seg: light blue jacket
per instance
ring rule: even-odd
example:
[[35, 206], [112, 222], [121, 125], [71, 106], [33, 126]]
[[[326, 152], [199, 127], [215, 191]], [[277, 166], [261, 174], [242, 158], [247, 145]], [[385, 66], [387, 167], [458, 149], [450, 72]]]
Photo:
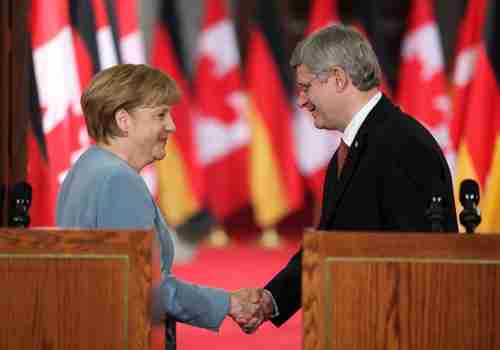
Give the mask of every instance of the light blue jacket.
[[157, 295], [160, 299], [153, 302], [170, 316], [184, 323], [216, 331], [229, 311], [229, 294], [224, 290], [199, 286], [180, 281], [171, 274], [174, 252], [174, 244], [166, 224], [142, 177], [124, 161], [110, 152], [97, 146], [91, 146], [77, 161], [66, 176], [58, 195], [56, 215], [57, 225], [61, 227], [74, 227], [94, 229], [140, 229], [154, 227], [160, 247], [163, 279]]

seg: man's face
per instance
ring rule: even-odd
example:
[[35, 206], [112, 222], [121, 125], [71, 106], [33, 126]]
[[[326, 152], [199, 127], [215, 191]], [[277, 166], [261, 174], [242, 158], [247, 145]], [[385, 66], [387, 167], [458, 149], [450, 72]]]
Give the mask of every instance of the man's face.
[[319, 129], [327, 129], [338, 130], [339, 126], [335, 118], [338, 107], [339, 109], [338, 96], [334, 86], [331, 86], [333, 80], [329, 72], [325, 72], [317, 74], [312, 73], [305, 65], [299, 65], [296, 69], [296, 81], [298, 93], [298, 103], [300, 107], [308, 111], [313, 118], [315, 127]]

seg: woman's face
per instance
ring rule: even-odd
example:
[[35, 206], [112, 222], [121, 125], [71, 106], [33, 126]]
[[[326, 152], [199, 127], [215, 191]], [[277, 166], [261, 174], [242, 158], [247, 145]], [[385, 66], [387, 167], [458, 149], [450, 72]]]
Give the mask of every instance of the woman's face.
[[130, 140], [133, 153], [142, 159], [147, 164], [165, 158], [165, 148], [169, 135], [175, 131], [175, 126], [170, 113], [170, 106], [165, 105], [161, 105], [156, 107], [144, 107], [135, 109], [129, 112], [131, 116], [131, 124], [128, 133], [128, 139]]

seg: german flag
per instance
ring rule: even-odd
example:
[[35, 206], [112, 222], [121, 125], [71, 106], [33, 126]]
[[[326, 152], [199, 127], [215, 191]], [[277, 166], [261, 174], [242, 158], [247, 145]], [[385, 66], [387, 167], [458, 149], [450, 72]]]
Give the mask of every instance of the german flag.
[[[487, 0], [478, 0], [474, 1], [470, 1], [467, 7], [465, 15], [459, 26], [459, 31], [452, 83], [452, 95], [453, 99], [452, 108], [453, 115], [450, 127], [451, 144], [453, 151], [457, 156], [457, 167], [461, 167], [463, 163], [463, 151], [459, 151], [459, 147], [463, 140], [469, 99], [475, 70], [483, 36], [483, 31], [487, 7]], [[460, 208], [459, 193], [460, 183], [464, 176], [471, 176], [469, 175], [456, 173], [455, 190], [455, 194], [456, 208]]]
[[302, 184], [297, 165], [292, 132], [292, 113], [284, 83], [285, 75], [278, 69], [284, 65], [278, 65], [279, 53], [283, 53], [279, 40], [279, 29], [276, 25], [278, 21], [273, 2], [265, 1], [258, 1], [256, 20], [251, 32], [247, 51], [246, 68], [246, 73], [250, 103], [250, 109], [249, 118], [252, 131], [252, 140], [250, 148], [250, 173], [251, 195], [257, 222], [262, 228], [269, 228], [276, 224], [288, 214], [300, 208], [303, 202], [303, 193]]
[[497, 105], [500, 98], [500, 49], [498, 45], [500, 38], [500, 7], [497, 1], [489, 0], [487, 15], [483, 35], [483, 39], [480, 45], [474, 77], [469, 93], [467, 110], [464, 123], [462, 143], [460, 143], [457, 167], [457, 183], [466, 178], [474, 178], [480, 183], [483, 200], [480, 204], [483, 216], [482, 224], [478, 227], [478, 231], [485, 232], [500, 231], [500, 110]]
[[200, 211], [203, 191], [201, 169], [197, 157], [194, 129], [194, 118], [192, 109], [193, 103], [189, 92], [188, 85], [183, 76], [174, 47], [174, 43], [171, 38], [170, 29], [175, 29], [175, 12], [171, 1], [165, 1], [162, 6], [155, 29], [151, 64], [168, 74], [175, 80], [182, 91], [182, 100], [172, 108], [172, 113], [177, 129], [175, 133], [171, 136], [167, 145], [167, 156], [157, 164], [159, 187], [159, 197], [160, 205], [170, 225], [176, 226], [184, 224]]

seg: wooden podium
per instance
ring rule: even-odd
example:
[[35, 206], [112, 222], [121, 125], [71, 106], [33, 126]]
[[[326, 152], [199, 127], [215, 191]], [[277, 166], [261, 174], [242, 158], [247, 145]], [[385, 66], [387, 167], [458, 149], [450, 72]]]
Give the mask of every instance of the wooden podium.
[[32, 230], [0, 229], [0, 349], [142, 349], [150, 349], [151, 321], [152, 249], [153, 231], [87, 231], [50, 229]]
[[425, 350], [440, 349], [500, 349], [500, 235], [428, 234], [378, 234], [308, 231], [305, 236], [303, 249], [302, 296], [305, 350], [348, 349], [405, 349]]

